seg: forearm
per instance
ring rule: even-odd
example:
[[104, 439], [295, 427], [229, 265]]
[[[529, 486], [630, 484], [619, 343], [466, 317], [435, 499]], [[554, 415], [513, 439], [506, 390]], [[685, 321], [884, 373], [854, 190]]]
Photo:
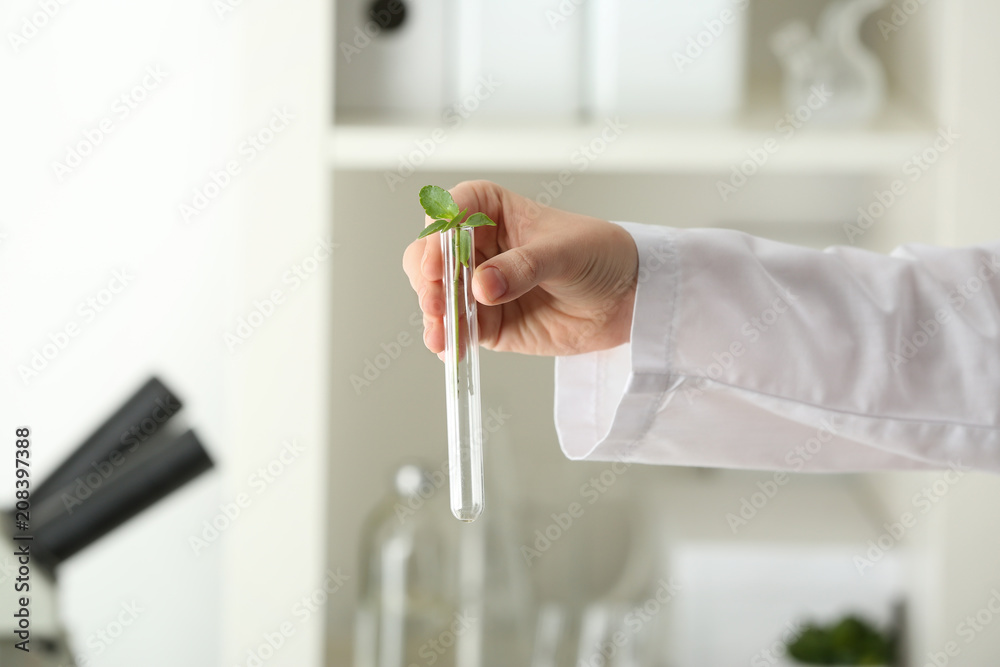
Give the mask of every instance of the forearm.
[[[654, 463], [822, 470], [940, 467], [955, 459], [982, 469], [1000, 469], [1000, 246], [954, 250], [909, 246], [887, 257], [847, 247], [821, 252], [772, 242], [725, 230], [685, 230], [625, 224], [637, 242], [640, 264], [630, 345], [614, 351], [558, 360], [556, 417], [564, 449], [571, 458], [631, 458]], [[569, 402], [595, 401], [594, 423], [582, 425]], [[587, 396], [579, 395], [588, 375], [603, 386]]]

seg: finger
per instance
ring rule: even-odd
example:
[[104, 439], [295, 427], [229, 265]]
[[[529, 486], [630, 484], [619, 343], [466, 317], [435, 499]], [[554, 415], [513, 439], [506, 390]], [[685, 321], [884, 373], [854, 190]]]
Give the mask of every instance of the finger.
[[[470, 213], [483, 212], [498, 225], [478, 227], [474, 235], [477, 255], [492, 256], [501, 251], [498, 245], [498, 235], [503, 228], [504, 214], [505, 210], [513, 210], [516, 206], [515, 195], [498, 185], [488, 181], [467, 181], [458, 184], [450, 191], [460, 210], [468, 209]], [[443, 276], [443, 262], [439, 234], [433, 234], [427, 238], [420, 266], [425, 278], [429, 280], [441, 280]], [[425, 225], [430, 224], [434, 221], [428, 216], [425, 220]]]
[[424, 278], [430, 281], [438, 281], [442, 280], [443, 274], [443, 261], [441, 247], [441, 235], [437, 232], [427, 237], [421, 262], [421, 271]]
[[402, 266], [414, 291], [419, 292], [424, 282], [420, 267], [424, 251], [425, 239], [417, 239], [408, 245], [404, 252]]
[[[500, 238], [509, 239], [512, 231], [516, 236], [517, 230], [512, 228], [514, 221], [522, 219], [523, 198], [492, 182], [480, 180], [459, 183], [450, 191], [460, 209], [467, 209], [471, 212], [482, 212], [495, 222], [497, 226], [481, 226], [475, 229], [475, 245], [478, 252], [490, 257], [502, 251]], [[508, 239], [505, 243], [510, 244]]]
[[496, 347], [499, 342], [504, 307], [480, 306], [477, 310], [478, 334], [480, 344], [488, 349], [492, 349]]
[[441, 281], [424, 281], [418, 296], [419, 305], [425, 315], [440, 318], [444, 316], [445, 312], [445, 298], [444, 289]]
[[499, 224], [504, 219], [504, 215], [511, 207], [512, 193], [495, 183], [483, 180], [465, 181], [458, 184], [449, 191], [461, 211], [467, 208], [471, 212], [482, 212]]
[[440, 353], [444, 351], [445, 347], [445, 336], [443, 320], [439, 317], [432, 317], [424, 315], [423, 321], [424, 327], [424, 331], [423, 340], [426, 347], [433, 353]]
[[523, 295], [542, 282], [557, 279], [563, 275], [569, 263], [569, 254], [575, 250], [571, 244], [556, 245], [551, 242], [535, 242], [506, 251], [491, 258], [476, 268], [473, 283], [473, 292], [478, 302], [489, 305], [496, 305], [506, 303]]

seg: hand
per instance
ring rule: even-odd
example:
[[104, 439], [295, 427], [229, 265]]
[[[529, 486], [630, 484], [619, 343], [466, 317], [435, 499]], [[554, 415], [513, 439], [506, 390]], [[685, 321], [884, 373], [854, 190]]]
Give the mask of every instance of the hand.
[[[479, 343], [488, 349], [538, 355], [563, 356], [611, 348], [629, 341], [639, 257], [632, 236], [620, 226], [607, 221], [540, 206], [489, 181], [462, 182], [450, 191], [460, 209], [485, 213], [498, 224], [475, 229], [476, 268], [473, 280], [473, 293], [478, 303]], [[442, 281], [443, 265], [438, 233], [410, 243], [403, 256], [403, 266], [423, 310], [424, 343], [431, 351], [440, 354], [445, 348], [444, 333], [445, 296]]]

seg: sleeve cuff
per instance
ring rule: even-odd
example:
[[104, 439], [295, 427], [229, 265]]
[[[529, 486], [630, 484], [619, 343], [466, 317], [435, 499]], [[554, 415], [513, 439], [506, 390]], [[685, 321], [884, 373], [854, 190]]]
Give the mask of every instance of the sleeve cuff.
[[674, 229], [631, 223], [617, 223], [631, 234], [637, 246], [639, 263], [630, 342], [614, 349], [556, 359], [555, 398], [555, 422], [561, 448], [567, 457], [574, 460], [628, 460], [635, 457], [661, 403], [675, 383], [672, 367], [676, 306], [679, 281], [679, 266]]

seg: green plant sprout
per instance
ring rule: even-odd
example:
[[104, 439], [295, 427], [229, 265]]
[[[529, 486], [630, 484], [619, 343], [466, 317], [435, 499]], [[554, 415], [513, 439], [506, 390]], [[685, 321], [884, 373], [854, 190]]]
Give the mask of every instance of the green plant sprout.
[[811, 623], [807, 624], [797, 637], [786, 645], [788, 654], [798, 663], [812, 665], [894, 665], [896, 641], [894, 633], [882, 633], [870, 623], [856, 616], [847, 616], [835, 624], [821, 626]]
[[459, 342], [460, 330], [458, 316], [459, 290], [459, 279], [462, 265], [470, 269], [473, 250], [470, 229], [482, 226], [496, 226], [495, 222], [482, 212], [474, 213], [466, 219], [468, 209], [460, 210], [449, 192], [437, 186], [429, 185], [421, 189], [419, 195], [420, 202], [427, 215], [434, 219], [433, 223], [425, 227], [418, 236], [418, 240], [436, 232], [444, 233], [453, 229], [458, 230], [454, 237], [452, 250], [456, 256], [455, 272], [451, 279], [453, 293], [454, 341], [456, 366], [460, 358]]

